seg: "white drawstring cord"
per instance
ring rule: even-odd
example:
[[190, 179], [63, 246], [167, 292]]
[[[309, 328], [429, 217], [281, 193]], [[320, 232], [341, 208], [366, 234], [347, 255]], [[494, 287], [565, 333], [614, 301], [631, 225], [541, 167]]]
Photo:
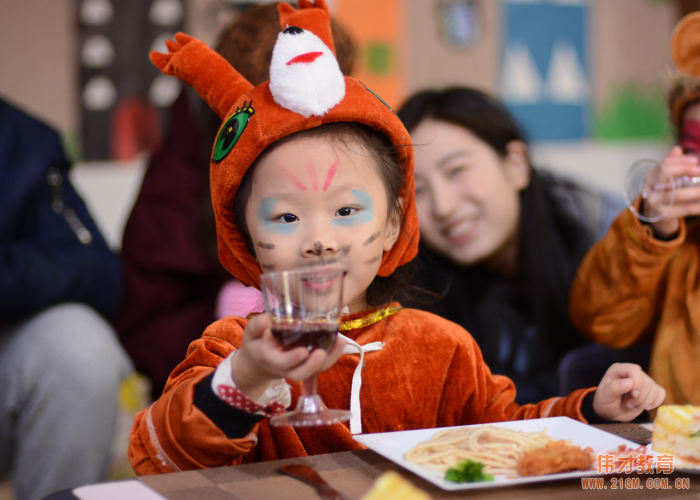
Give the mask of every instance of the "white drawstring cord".
[[362, 346], [342, 334], [337, 334], [341, 337], [346, 340], [347, 344], [343, 349], [343, 354], [360, 354], [360, 360], [354, 372], [351, 387], [351, 394], [350, 409], [351, 413], [350, 428], [352, 434], [362, 434], [361, 406], [360, 403], [360, 393], [362, 382], [361, 372], [364, 360], [364, 353], [381, 350], [384, 346], [384, 342], [373, 342]]

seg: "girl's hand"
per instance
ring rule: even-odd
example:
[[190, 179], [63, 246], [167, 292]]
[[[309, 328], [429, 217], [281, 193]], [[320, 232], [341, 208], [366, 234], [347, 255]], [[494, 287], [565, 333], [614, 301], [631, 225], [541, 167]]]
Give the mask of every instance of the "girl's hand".
[[663, 401], [666, 394], [664, 389], [653, 381], [648, 375], [644, 373], [639, 365], [626, 363], [617, 363], [610, 366], [603, 377], [595, 393], [593, 404], [594, 411], [601, 417], [608, 420], [623, 421], [631, 421], [644, 410], [650, 410], [660, 405]]
[[[672, 204], [661, 220], [651, 224], [656, 234], [668, 239], [678, 232], [680, 227], [680, 219], [695, 215], [700, 215], [700, 187], [675, 188]], [[675, 146], [667, 156], [662, 160], [662, 164], [671, 176], [675, 179], [685, 176], [693, 177], [700, 176], [700, 168], [697, 157], [683, 154], [683, 150], [679, 146]], [[646, 215], [652, 216], [665, 212], [670, 200], [670, 191], [653, 193], [645, 200], [642, 209]], [[665, 183], [669, 181], [664, 174], [657, 177]]]
[[265, 392], [271, 381], [282, 378], [294, 380], [304, 380], [318, 372], [326, 370], [338, 360], [346, 343], [344, 339], [338, 337], [331, 351], [327, 353], [320, 348], [310, 352], [305, 347], [300, 347], [287, 351], [282, 351], [279, 345], [272, 335], [271, 328], [271, 318], [269, 314], [265, 313], [257, 315], [250, 319], [244, 331], [242, 345], [232, 360], [232, 377], [237, 389], [251, 399], [256, 400]]

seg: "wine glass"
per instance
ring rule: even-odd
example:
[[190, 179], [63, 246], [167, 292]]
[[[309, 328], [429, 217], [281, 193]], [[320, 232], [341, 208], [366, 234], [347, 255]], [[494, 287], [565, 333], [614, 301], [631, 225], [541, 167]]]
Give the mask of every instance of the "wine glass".
[[[632, 213], [642, 221], [653, 223], [663, 219], [673, 204], [676, 189], [700, 185], [700, 177], [683, 176], [674, 178], [660, 162], [650, 159], [641, 159], [632, 164], [627, 171], [624, 181], [623, 194], [626, 203]], [[636, 201], [641, 196], [641, 200], [638, 209]], [[644, 203], [651, 200], [655, 203]]]
[[[261, 280], [263, 296], [266, 311], [272, 316], [272, 333], [283, 351], [303, 346], [310, 351], [320, 348], [329, 351], [335, 343], [339, 328], [339, 319], [341, 312], [344, 271], [333, 269], [295, 270], [261, 274]], [[277, 414], [269, 419], [269, 423], [274, 426], [290, 425], [294, 427], [304, 427], [324, 425], [350, 420], [350, 412], [345, 410], [329, 409], [325, 406], [317, 392], [317, 374], [302, 382], [302, 394], [294, 411]]]

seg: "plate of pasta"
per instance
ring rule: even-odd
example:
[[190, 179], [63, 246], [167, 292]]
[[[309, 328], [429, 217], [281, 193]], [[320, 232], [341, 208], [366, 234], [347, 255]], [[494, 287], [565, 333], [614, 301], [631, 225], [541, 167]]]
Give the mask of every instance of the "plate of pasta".
[[488, 424], [359, 435], [354, 438], [365, 446], [444, 490], [460, 490], [493, 487], [598, 475], [598, 455], [609, 454], [614, 450], [651, 455], [655, 454], [651, 449], [567, 417], [548, 418], [494, 423]]

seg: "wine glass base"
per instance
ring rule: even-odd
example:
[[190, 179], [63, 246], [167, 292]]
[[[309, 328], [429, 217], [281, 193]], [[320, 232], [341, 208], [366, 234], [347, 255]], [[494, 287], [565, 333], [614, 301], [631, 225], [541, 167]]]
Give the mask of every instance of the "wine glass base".
[[345, 410], [331, 409], [325, 409], [315, 413], [309, 413], [296, 410], [291, 412], [278, 414], [269, 418], [269, 424], [274, 426], [310, 427], [328, 425], [346, 421], [350, 419], [351, 413]]

